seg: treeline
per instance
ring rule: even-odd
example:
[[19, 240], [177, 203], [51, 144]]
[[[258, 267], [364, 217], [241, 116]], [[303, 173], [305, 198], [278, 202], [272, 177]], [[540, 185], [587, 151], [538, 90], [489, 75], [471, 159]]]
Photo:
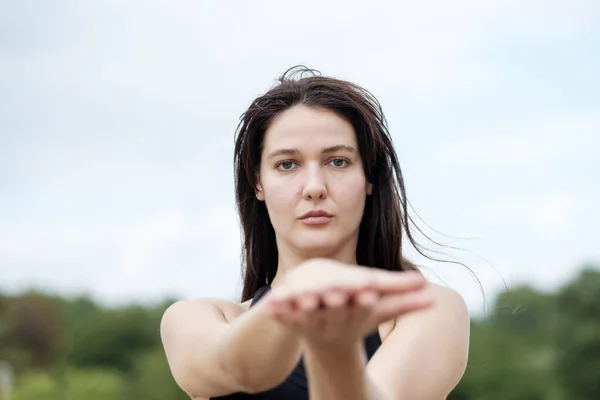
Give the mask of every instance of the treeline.
[[[72, 399], [101, 400], [125, 399], [164, 400], [190, 399], [173, 382], [160, 342], [159, 323], [163, 312], [174, 299], [155, 305], [135, 305], [112, 308], [102, 307], [86, 297], [68, 299], [37, 292], [30, 292], [15, 296], [0, 296], [0, 360], [8, 361], [14, 368], [16, 379], [13, 400], [68, 400]], [[523, 286], [502, 294], [494, 301], [488, 316], [472, 320], [471, 352], [467, 374], [449, 398], [455, 400], [600, 400], [600, 272], [595, 268], [585, 268], [578, 277], [552, 293], [545, 293], [528, 286]]]

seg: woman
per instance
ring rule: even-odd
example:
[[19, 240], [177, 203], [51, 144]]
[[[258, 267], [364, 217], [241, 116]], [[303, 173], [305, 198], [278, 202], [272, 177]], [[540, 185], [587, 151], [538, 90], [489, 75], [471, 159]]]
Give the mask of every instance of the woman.
[[165, 312], [161, 325], [163, 343], [174, 379], [193, 399], [381, 399], [444, 399], [463, 376], [467, 359], [469, 335], [469, 316], [463, 299], [453, 290], [427, 282], [402, 255], [403, 239], [416, 246], [410, 230], [402, 175], [380, 105], [367, 91], [351, 83], [323, 76], [299, 66], [283, 74], [278, 84], [250, 105], [238, 128], [235, 151], [237, 203], [244, 233], [245, 276], [241, 305], [221, 299], [186, 300], [174, 304]]

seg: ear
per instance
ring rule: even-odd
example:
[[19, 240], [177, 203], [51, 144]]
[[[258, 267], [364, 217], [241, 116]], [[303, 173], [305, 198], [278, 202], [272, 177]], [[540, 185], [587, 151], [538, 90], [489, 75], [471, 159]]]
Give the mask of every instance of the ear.
[[371, 183], [367, 183], [367, 187], [366, 189], [367, 195], [371, 195], [372, 194], [372, 190], [373, 186]]
[[262, 189], [262, 185], [261, 185], [259, 177], [257, 176], [256, 192], [256, 196], [259, 201], [264, 201], [264, 193]]

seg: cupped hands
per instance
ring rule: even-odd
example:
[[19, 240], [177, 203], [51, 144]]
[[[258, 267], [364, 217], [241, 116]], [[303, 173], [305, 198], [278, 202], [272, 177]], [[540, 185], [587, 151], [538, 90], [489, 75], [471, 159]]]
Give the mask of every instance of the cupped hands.
[[407, 313], [428, 307], [433, 303], [433, 297], [427, 289], [427, 283], [424, 277], [417, 272], [386, 271], [379, 269], [346, 264], [324, 259], [315, 259], [303, 263], [287, 273], [283, 278], [264, 298], [266, 311], [278, 321], [294, 330], [309, 345], [341, 346], [354, 344], [378, 328], [379, 324]]

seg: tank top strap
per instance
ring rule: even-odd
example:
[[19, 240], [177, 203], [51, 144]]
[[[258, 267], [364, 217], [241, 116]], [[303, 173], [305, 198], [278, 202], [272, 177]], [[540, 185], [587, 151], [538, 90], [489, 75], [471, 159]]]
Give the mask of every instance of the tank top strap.
[[365, 337], [364, 342], [365, 348], [367, 355], [367, 359], [370, 360], [382, 344], [382, 340], [378, 329], [377, 329]]
[[251, 302], [250, 307], [254, 306], [260, 299], [260, 298], [270, 290], [270, 286], [271, 285], [267, 284], [258, 289], [253, 298]]

